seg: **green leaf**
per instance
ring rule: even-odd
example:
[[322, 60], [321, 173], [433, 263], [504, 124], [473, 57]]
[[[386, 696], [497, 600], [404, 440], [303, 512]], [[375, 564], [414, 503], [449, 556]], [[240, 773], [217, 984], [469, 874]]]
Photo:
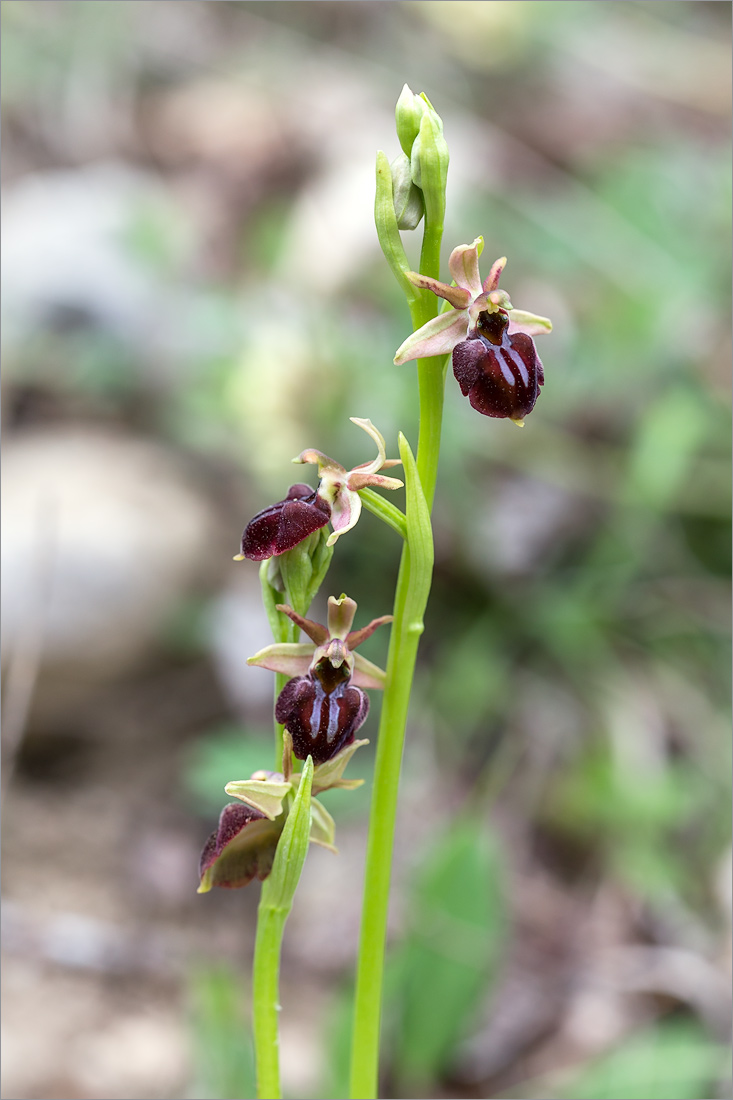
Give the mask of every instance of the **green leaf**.
[[248, 1038], [250, 1025], [243, 1007], [249, 991], [243, 990], [241, 979], [229, 966], [202, 964], [194, 970], [189, 979], [189, 994], [193, 1040], [191, 1046], [194, 1080], [192, 1090], [188, 1095], [204, 1100], [234, 1100], [256, 1096], [254, 1060], [251, 1042]]
[[707, 425], [707, 417], [697, 395], [687, 387], [677, 386], [662, 396], [650, 406], [643, 418], [631, 452], [629, 473], [628, 490], [633, 500], [660, 509], [666, 508], [687, 475], [691, 463], [705, 436]]
[[207, 730], [191, 746], [185, 757], [182, 779], [183, 795], [194, 803], [194, 808], [204, 814], [218, 813], [222, 806], [225, 785], [233, 779], [247, 777], [264, 766], [270, 767], [271, 751], [271, 734], [259, 731], [252, 732], [235, 725], [225, 725]]
[[727, 1070], [727, 1055], [724, 1047], [713, 1044], [697, 1024], [685, 1021], [671, 1021], [645, 1031], [597, 1062], [578, 1077], [563, 1095], [569, 1100], [663, 1100], [693, 1100], [714, 1095], [714, 1084]]
[[506, 922], [499, 856], [486, 833], [485, 823], [471, 820], [457, 823], [427, 852], [410, 898], [411, 927], [402, 956], [401, 1012], [397, 1027], [395, 1058], [398, 1075], [415, 1085], [432, 1081], [449, 1063], [459, 1041], [465, 1036], [478, 1006], [493, 982], [504, 947]]

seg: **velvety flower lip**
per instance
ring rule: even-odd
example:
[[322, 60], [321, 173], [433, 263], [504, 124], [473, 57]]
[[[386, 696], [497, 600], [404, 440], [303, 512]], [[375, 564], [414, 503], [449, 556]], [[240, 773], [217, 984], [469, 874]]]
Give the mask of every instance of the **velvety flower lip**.
[[[496, 260], [482, 284], [478, 261], [484, 240], [480, 236], [470, 245], [461, 245], [454, 249], [449, 260], [449, 268], [455, 284], [451, 286], [412, 271], [407, 276], [414, 285], [428, 290], [447, 301], [452, 308], [440, 313], [405, 340], [395, 355], [395, 364], [401, 364], [413, 359], [453, 353], [454, 372], [464, 394], [468, 396], [472, 406], [485, 415], [510, 418], [521, 426], [524, 417], [534, 405], [544, 374], [531, 337], [552, 331], [552, 324], [549, 319], [514, 308], [506, 292], [497, 287], [506, 262], [505, 256]], [[479, 339], [482, 343], [473, 345], [469, 342]]]
[[279, 643], [267, 647], [248, 660], [248, 664], [258, 665], [292, 677], [279, 695], [276, 705], [276, 718], [292, 735], [295, 754], [300, 760], [312, 756], [315, 764], [325, 763], [353, 740], [355, 734], [368, 716], [369, 700], [362, 688], [383, 688], [385, 672], [353, 651], [381, 625], [392, 620], [392, 616], [382, 616], [357, 631], [351, 630], [357, 604], [343, 594], [338, 600], [330, 596], [328, 603], [328, 625], [320, 624], [299, 615], [286, 605], [278, 605], [278, 610], [288, 615], [312, 640], [313, 644]]
[[278, 698], [275, 711], [276, 720], [284, 725], [292, 735], [294, 755], [299, 759], [305, 759], [311, 755], [315, 764], [325, 763], [354, 738], [356, 732], [366, 720], [369, 708], [369, 699], [362, 689], [352, 685], [350, 677], [339, 679], [331, 674], [333, 667], [326, 661], [326, 667], [303, 676], [292, 679], [287, 683]]
[[240, 552], [234, 560], [248, 559], [259, 561], [285, 553], [307, 537], [327, 524], [331, 516], [331, 507], [311, 486], [299, 483], [289, 488], [286, 498], [261, 511], [249, 522], [242, 535]]
[[255, 878], [264, 880], [271, 870], [282, 825], [272, 821], [262, 813], [250, 806], [240, 802], [227, 804], [221, 813], [218, 826], [206, 842], [200, 860], [201, 893], [207, 892], [214, 886], [233, 888], [245, 886]]
[[502, 310], [494, 314], [480, 315], [475, 332], [453, 349], [453, 371], [464, 396], [468, 396], [471, 406], [484, 415], [511, 419], [518, 423], [532, 410], [539, 394], [539, 388], [544, 382], [544, 370], [531, 338], [523, 332], [509, 333], [509, 317]]

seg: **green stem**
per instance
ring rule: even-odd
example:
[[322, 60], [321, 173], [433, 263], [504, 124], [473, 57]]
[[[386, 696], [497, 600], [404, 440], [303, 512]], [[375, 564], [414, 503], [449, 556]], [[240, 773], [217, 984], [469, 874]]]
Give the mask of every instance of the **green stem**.
[[259, 907], [253, 969], [253, 1027], [257, 1072], [257, 1100], [276, 1100], [280, 1099], [278, 1019], [279, 1006], [279, 968], [283, 933], [307, 854], [311, 824], [311, 795], [314, 765], [310, 755], [303, 768], [297, 793], [293, 799], [278, 843], [270, 876], [263, 882]]
[[[412, 567], [409, 543], [404, 543], [395, 594], [394, 615], [387, 665], [387, 678], [379, 728], [370, 819], [352, 1037], [350, 1096], [355, 1100], [372, 1100], [378, 1095], [379, 1037], [390, 882], [400, 771], [410, 696], [422, 624], [414, 622], [410, 611], [412, 590], [426, 582]], [[432, 505], [436, 482], [442, 420], [444, 379], [443, 357], [418, 360], [420, 414], [417, 467], [428, 507]], [[421, 273], [439, 278], [441, 227], [426, 225], [421, 256]], [[415, 330], [437, 313], [437, 299], [425, 291], [419, 302], [408, 302]]]
[[254, 1007], [253, 1030], [257, 1070], [257, 1100], [280, 1100], [278, 1021], [279, 1011], [279, 971], [282, 937], [288, 913], [278, 908], [272, 908], [265, 904], [264, 895], [259, 906], [253, 966], [253, 1001]]

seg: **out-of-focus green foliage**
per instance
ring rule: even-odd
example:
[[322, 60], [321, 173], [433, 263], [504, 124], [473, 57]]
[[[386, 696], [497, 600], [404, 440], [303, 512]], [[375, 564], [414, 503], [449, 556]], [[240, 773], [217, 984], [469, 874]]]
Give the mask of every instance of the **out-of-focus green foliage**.
[[502, 865], [494, 840], [480, 820], [467, 819], [450, 826], [425, 853], [408, 900], [408, 928], [397, 966], [397, 988], [394, 992], [393, 1029], [387, 1044], [392, 1045], [396, 1077], [404, 1086], [426, 1084], [439, 1076], [449, 1065], [459, 1041], [466, 1036], [471, 1021], [482, 998], [494, 987], [498, 965], [505, 949], [507, 932]]
[[193, 1071], [192, 1100], [245, 1100], [256, 1095], [254, 1053], [248, 1038], [250, 1031], [249, 1021], [244, 1010], [245, 999], [240, 977], [224, 967], [202, 963], [190, 976], [189, 997], [194, 1039], [192, 1052]]
[[680, 1020], [667, 1022], [638, 1034], [618, 1049], [588, 1068], [575, 1080], [570, 1088], [557, 1094], [568, 1100], [631, 1100], [642, 1096], [649, 1100], [694, 1100], [711, 1094], [727, 1071], [727, 1050], [723, 1047], [712, 1044], [702, 1028], [690, 1021]]

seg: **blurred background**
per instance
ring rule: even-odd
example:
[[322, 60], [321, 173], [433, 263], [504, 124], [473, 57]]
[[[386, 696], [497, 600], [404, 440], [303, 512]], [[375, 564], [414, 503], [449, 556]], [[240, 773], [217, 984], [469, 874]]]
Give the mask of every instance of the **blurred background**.
[[[7, 1], [2, 7], [4, 468], [4, 1088], [7, 1098], [251, 1098], [249, 979], [258, 888], [196, 896], [198, 854], [226, 799], [222, 784], [271, 763], [271, 674], [244, 665], [269, 638], [254, 564], [232, 562], [244, 522], [297, 481], [289, 459], [312, 445], [350, 466], [373, 453], [348, 416], [371, 417], [394, 447], [398, 428], [416, 440], [415, 364], [391, 365], [409, 322], [401, 295], [378, 250], [372, 220], [374, 150], [398, 154], [392, 110], [405, 80], [443, 115], [452, 158], [444, 252], [483, 233], [487, 259], [510, 256], [503, 283], [517, 306], [553, 317], [555, 333], [539, 342], [548, 382], [524, 430], [476, 415], [449, 377], [436, 515], [436, 572], [410, 717], [395, 862], [382, 1095], [396, 1097], [726, 1097], [729, 1023], [730, 4], [699, 2], [236, 2]], [[367, 782], [358, 793], [331, 792], [340, 856], [312, 849], [285, 937], [282, 994], [283, 1081], [291, 1097], [342, 1097], [373, 748], [352, 766]], [[390, 609], [399, 551], [396, 537], [369, 514], [338, 546], [323, 597], [346, 591], [359, 602], [358, 625]], [[383, 662], [387, 637], [374, 635], [364, 654]], [[378, 698], [363, 734], [375, 739]]]

